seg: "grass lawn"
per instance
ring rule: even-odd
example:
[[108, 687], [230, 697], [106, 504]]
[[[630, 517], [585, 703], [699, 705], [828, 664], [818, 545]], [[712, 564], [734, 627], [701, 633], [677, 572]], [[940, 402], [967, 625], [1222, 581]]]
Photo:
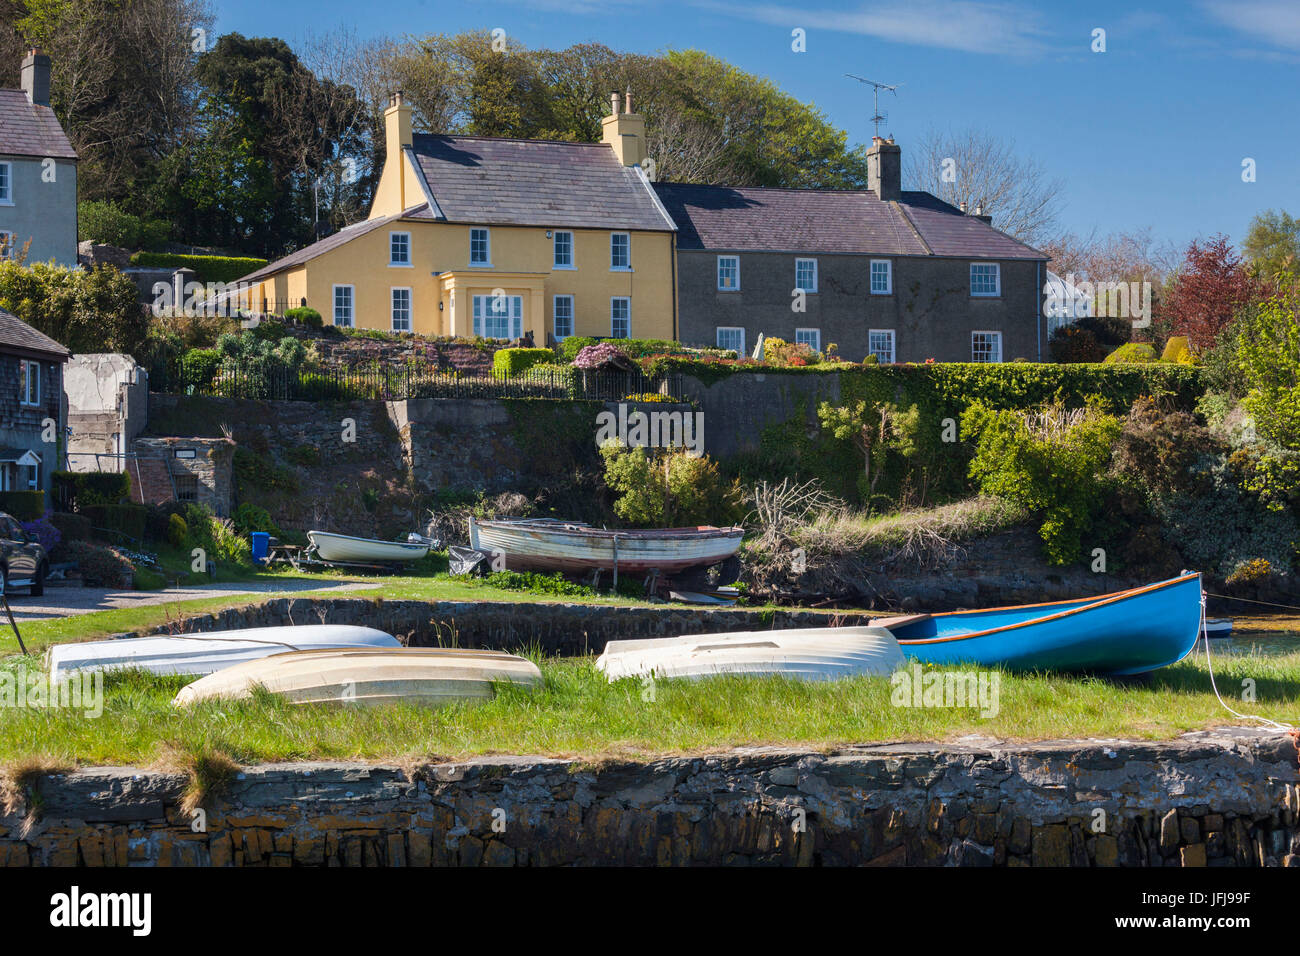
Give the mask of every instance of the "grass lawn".
[[[637, 680], [608, 684], [589, 658], [540, 660], [545, 686], [534, 694], [506, 686], [492, 701], [435, 708], [398, 704], [372, 708], [290, 705], [267, 693], [243, 702], [208, 702], [190, 709], [174, 709], [170, 698], [188, 679], [131, 672], [106, 678], [103, 714], [95, 719], [71, 709], [0, 707], [0, 766], [16, 767], [124, 764], [139, 766], [208, 763], [226, 756], [240, 763], [316, 759], [408, 762], [496, 753], [532, 754], [589, 758], [690, 754], [744, 745], [783, 745], [822, 750], [859, 742], [950, 739], [971, 733], [1005, 738], [1114, 737], [1167, 738], [1184, 731], [1235, 722], [1212, 696], [1203, 656], [1158, 672], [1144, 683], [1121, 683], [1048, 675], [1001, 675], [997, 715], [984, 719], [976, 709], [894, 707], [888, 679], [857, 678], [825, 683], [803, 683], [781, 678], [718, 677], [701, 682], [659, 681], [649, 701]], [[1300, 654], [1216, 656], [1218, 686], [1227, 694], [1253, 678], [1259, 702], [1235, 707], [1286, 722], [1300, 714]], [[12, 657], [0, 665], [9, 672], [36, 664]]]

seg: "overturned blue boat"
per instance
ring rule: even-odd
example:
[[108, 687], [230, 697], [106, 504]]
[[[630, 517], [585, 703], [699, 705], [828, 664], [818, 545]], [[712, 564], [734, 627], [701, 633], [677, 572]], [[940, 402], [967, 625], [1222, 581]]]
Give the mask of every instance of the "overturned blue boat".
[[906, 656], [936, 664], [966, 663], [1017, 670], [1060, 671], [1116, 676], [1137, 675], [1178, 662], [1193, 650], [1201, 629], [1201, 574], [1189, 572], [1177, 578], [1137, 588], [1080, 600], [909, 617], [871, 623], [890, 628]]

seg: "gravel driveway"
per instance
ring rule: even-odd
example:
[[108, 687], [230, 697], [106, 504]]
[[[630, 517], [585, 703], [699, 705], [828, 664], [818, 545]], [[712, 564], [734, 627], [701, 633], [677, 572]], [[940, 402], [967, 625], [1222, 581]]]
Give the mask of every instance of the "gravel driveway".
[[366, 582], [344, 582], [305, 578], [258, 582], [215, 583], [200, 587], [179, 587], [158, 591], [126, 591], [87, 587], [59, 586], [49, 583], [43, 597], [32, 597], [23, 592], [8, 595], [9, 603], [18, 622], [45, 620], [80, 615], [98, 611], [167, 604], [180, 601], [245, 595], [276, 596], [304, 591], [358, 591], [376, 588], [377, 584]]

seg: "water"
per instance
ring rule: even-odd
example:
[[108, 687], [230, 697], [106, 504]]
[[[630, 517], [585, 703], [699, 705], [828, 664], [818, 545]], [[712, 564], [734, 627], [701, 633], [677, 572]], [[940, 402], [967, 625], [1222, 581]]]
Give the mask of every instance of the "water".
[[[1223, 639], [1216, 639], [1211, 642], [1211, 654], [1248, 654], [1279, 655], [1300, 651], [1300, 615], [1293, 612], [1263, 614], [1253, 613], [1231, 615], [1234, 625], [1232, 637]], [[1217, 617], [1226, 617], [1230, 615], [1211, 615]]]

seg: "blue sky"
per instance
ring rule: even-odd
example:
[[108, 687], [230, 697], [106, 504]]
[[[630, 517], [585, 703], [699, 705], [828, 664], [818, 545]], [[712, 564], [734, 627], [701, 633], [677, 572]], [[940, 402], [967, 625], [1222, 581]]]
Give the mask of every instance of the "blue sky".
[[[1083, 234], [1151, 228], [1156, 237], [1179, 244], [1221, 231], [1240, 242], [1252, 214], [1273, 207], [1300, 215], [1300, 132], [1295, 97], [1300, 85], [1300, 0], [1191, 0], [1185, 3], [1027, 3], [1016, 0], [841, 0], [507, 0], [447, 3], [421, 0], [373, 6], [367, 14], [346, 0], [213, 0], [218, 30], [302, 40], [306, 31], [351, 27], [361, 36], [500, 28], [527, 46], [561, 47], [586, 40], [646, 53], [672, 48], [699, 48], [771, 80], [799, 99], [814, 103], [855, 142], [870, 141], [870, 90], [842, 76], [847, 72], [902, 85], [896, 96], [881, 96], [890, 121], [884, 127], [903, 147], [927, 130], [981, 126], [1016, 142], [1017, 152], [1031, 156], [1065, 183], [1061, 216], [1064, 227]], [[807, 53], [791, 51], [791, 30], [806, 30]], [[1244, 158], [1255, 160], [1256, 182], [1241, 181]], [[1093, 30], [1105, 29], [1106, 52], [1092, 52]], [[389, 27], [400, 8], [406, 31]]]

